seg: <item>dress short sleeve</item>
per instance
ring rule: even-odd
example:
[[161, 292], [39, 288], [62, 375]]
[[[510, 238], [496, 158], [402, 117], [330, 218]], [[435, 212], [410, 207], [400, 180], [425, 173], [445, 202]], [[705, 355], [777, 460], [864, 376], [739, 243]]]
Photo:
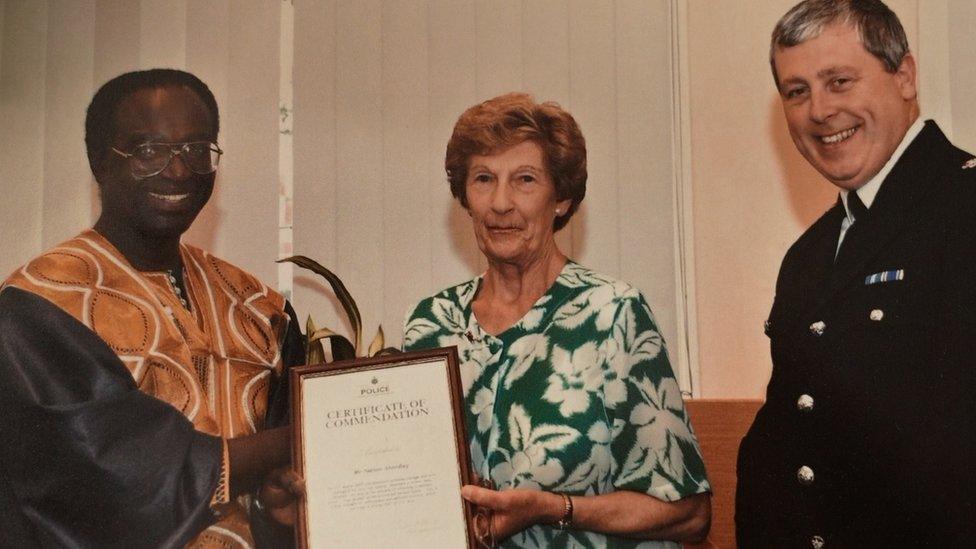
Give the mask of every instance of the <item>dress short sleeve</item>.
[[641, 295], [618, 300], [607, 356], [608, 381], [605, 387], [605, 406], [613, 422], [611, 449], [614, 462], [613, 483], [616, 488], [643, 492], [662, 500], [669, 501], [710, 490], [701, 454], [684, 406], [681, 393], [670, 364], [666, 348], [647, 304]]

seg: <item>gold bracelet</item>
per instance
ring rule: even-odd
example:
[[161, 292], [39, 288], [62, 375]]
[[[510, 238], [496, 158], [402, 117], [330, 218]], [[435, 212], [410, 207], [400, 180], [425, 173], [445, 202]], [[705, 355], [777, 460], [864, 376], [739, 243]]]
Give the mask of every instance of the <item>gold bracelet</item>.
[[574, 505], [571, 496], [564, 493], [560, 493], [564, 501], [564, 512], [562, 517], [557, 521], [556, 526], [561, 530], [567, 530], [573, 527], [573, 517]]

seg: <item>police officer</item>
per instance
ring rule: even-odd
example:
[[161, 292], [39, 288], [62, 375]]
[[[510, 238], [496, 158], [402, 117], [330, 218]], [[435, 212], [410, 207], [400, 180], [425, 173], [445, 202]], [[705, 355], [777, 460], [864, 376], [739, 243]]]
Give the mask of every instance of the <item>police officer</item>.
[[934, 122], [920, 119], [916, 85], [916, 64], [897, 16], [879, 0], [804, 0], [781, 18], [772, 35], [770, 61], [792, 140], [806, 160], [840, 190], [838, 201], [786, 252], [766, 330], [771, 342], [773, 369], [765, 403], [741, 445], [738, 459], [737, 536], [740, 547], [853, 547], [972, 546], [976, 519], [973, 484], [973, 374], [976, 352], [976, 160], [950, 143]]

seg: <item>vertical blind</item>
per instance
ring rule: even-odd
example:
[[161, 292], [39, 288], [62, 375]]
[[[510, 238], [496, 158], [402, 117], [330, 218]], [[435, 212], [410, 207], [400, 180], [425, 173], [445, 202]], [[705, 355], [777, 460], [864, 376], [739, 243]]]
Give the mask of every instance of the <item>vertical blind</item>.
[[299, 269], [279, 269], [273, 261], [288, 252], [310, 256], [338, 273], [360, 304], [367, 338], [382, 323], [389, 345], [399, 345], [402, 316], [420, 298], [479, 274], [486, 264], [474, 241], [467, 213], [451, 199], [443, 169], [444, 149], [457, 116], [472, 104], [515, 89], [560, 103], [576, 117], [587, 140], [590, 178], [583, 207], [556, 240], [571, 259], [639, 286], [653, 307], [685, 389], [690, 378], [678, 365], [686, 342], [677, 341], [679, 296], [676, 271], [675, 171], [673, 157], [672, 1], [511, 0], [292, 1], [170, 0], [0, 0], [0, 116], [4, 119], [0, 152], [2, 254], [0, 266], [6, 273], [33, 255], [89, 226], [98, 216], [97, 188], [88, 170], [83, 143], [84, 110], [95, 88], [123, 71], [160, 66], [182, 68], [199, 75], [214, 91], [221, 109], [221, 145], [225, 152], [214, 197], [186, 238], [287, 291], [302, 318], [311, 313], [319, 324], [347, 331], [338, 308], [322, 281]]

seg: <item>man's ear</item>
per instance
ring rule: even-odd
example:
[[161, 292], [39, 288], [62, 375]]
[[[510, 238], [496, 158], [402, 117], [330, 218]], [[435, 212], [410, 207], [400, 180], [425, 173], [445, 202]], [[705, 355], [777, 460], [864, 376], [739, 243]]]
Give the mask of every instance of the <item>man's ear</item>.
[[104, 175], [104, 163], [100, 163], [91, 166], [92, 175], [98, 187], [101, 188]]
[[895, 74], [901, 94], [902, 98], [907, 101], [917, 99], [917, 91], [916, 80], [917, 72], [916, 63], [912, 54], [908, 52], [903, 58]]
[[108, 175], [110, 155], [107, 148], [98, 159], [89, 162], [92, 173], [97, 184], [101, 187], [103, 182]]

